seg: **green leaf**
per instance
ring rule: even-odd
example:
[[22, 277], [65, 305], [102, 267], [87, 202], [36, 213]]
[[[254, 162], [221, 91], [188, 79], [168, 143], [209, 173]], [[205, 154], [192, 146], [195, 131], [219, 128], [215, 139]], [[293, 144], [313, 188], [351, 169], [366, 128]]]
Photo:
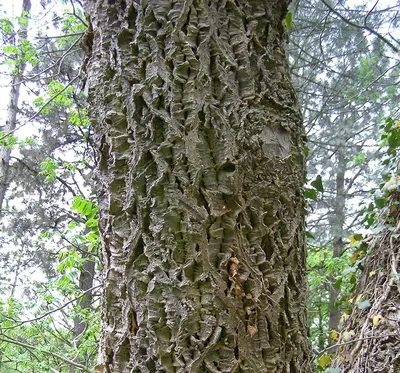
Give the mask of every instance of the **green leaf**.
[[69, 285], [70, 283], [70, 281], [66, 275], [62, 275], [58, 280], [56, 283], [56, 289], [60, 290], [61, 289]]
[[392, 128], [395, 122], [391, 117], [388, 117], [385, 122], [384, 131], [387, 132], [391, 131]]
[[3, 49], [4, 53], [8, 54], [9, 55], [18, 54], [18, 50], [17, 47], [13, 46], [14, 45], [10, 45], [8, 46], [4, 46]]
[[71, 230], [72, 230], [78, 226], [79, 226], [79, 223], [78, 223], [74, 221], [70, 223], [69, 222], [68, 229]]
[[13, 34], [14, 32], [14, 28], [13, 24], [9, 19], [3, 18], [4, 19], [0, 19], [0, 27], [1, 31], [2, 31], [7, 34]]
[[340, 289], [343, 279], [344, 278], [340, 278], [335, 282], [334, 287], [336, 289]]
[[321, 368], [325, 368], [328, 364], [329, 365], [332, 359], [332, 355], [325, 354], [327, 355], [322, 355], [318, 360], [318, 364]]
[[16, 17], [17, 20], [19, 24], [26, 27], [28, 23], [28, 13], [27, 11], [23, 11], [23, 15], [22, 13], [21, 17]]
[[82, 196], [79, 195], [74, 197], [74, 201], [72, 206], [71, 209], [74, 210], [78, 210], [80, 205], [82, 201]]
[[92, 208], [93, 205], [92, 202], [88, 201], [87, 200], [83, 208], [81, 213], [86, 216], [87, 214], [88, 216], [91, 212]]
[[365, 155], [364, 153], [360, 153], [353, 157], [353, 158], [352, 162], [354, 166], [359, 165], [365, 163], [366, 159]]
[[305, 232], [306, 236], [307, 237], [311, 239], [315, 239], [315, 237], [311, 232], [307, 231]]
[[320, 192], [324, 192], [324, 190], [321, 175], [318, 175], [315, 179], [315, 180], [311, 182], [311, 184], [316, 190]]
[[285, 18], [285, 25], [286, 27], [289, 31], [292, 30], [293, 26], [292, 27], [292, 22], [293, 16], [292, 12], [288, 11]]
[[85, 224], [86, 226], [91, 228], [92, 227], [97, 227], [98, 223], [98, 219], [92, 218], [88, 220]]
[[386, 206], [387, 202], [387, 198], [385, 197], [378, 197], [376, 198], [375, 199], [375, 205], [379, 208], [381, 209]]
[[310, 199], [316, 201], [317, 201], [317, 193], [315, 189], [311, 189], [307, 188], [307, 190], [306, 188], [304, 192], [304, 196], [306, 199]]

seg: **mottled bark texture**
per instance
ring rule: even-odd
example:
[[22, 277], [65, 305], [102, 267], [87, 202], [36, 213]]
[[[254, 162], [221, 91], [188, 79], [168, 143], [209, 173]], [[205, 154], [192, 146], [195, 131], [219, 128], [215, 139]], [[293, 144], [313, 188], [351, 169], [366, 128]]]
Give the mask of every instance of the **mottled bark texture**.
[[[400, 193], [397, 191], [392, 193], [390, 205], [385, 209], [380, 217], [379, 222], [384, 228], [371, 242], [365, 259], [363, 272], [353, 299], [369, 300], [370, 306], [362, 310], [355, 306], [342, 328], [342, 337], [339, 341], [338, 354], [332, 366], [346, 373], [400, 373], [400, 263], [400, 211], [399, 207], [400, 201]], [[345, 337], [345, 332], [350, 333], [354, 337], [349, 341]]]
[[89, 99], [98, 153], [98, 176], [100, 187], [100, 226], [103, 240], [104, 286], [103, 323], [99, 372], [308, 372], [310, 351], [305, 317], [306, 295], [302, 185], [304, 180], [303, 136], [301, 119], [289, 77], [282, 41], [284, 32], [282, 21], [288, 4], [287, 0], [249, 1], [163, 0], [87, 1], [87, 11], [91, 17], [94, 40], [88, 68]]

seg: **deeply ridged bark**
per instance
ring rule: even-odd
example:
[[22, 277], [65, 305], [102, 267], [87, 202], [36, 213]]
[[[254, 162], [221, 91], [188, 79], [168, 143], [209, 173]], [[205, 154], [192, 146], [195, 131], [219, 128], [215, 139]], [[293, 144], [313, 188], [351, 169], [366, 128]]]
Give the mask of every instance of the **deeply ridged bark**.
[[99, 372], [310, 372], [310, 353], [305, 316], [306, 288], [304, 242], [303, 202], [304, 161], [301, 119], [289, 77], [282, 42], [284, 30], [282, 24], [288, 1], [219, 1], [191, 0], [107, 1], [87, 1], [87, 11], [91, 16], [93, 31], [86, 39], [89, 46], [94, 35], [94, 42], [88, 67], [89, 98], [98, 151], [98, 176], [100, 192], [100, 228], [102, 233], [104, 270], [103, 321]]

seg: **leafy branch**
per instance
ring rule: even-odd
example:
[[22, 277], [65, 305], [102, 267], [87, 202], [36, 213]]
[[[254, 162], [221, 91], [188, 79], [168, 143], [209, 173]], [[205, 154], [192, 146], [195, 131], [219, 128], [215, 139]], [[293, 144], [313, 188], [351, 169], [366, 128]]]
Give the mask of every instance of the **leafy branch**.
[[85, 366], [74, 361], [64, 357], [56, 353], [50, 351], [44, 350], [38, 347], [19, 341], [8, 337], [0, 336], [0, 341], [2, 341], [8, 343], [14, 344], [27, 349], [40, 352], [54, 357], [60, 360], [76, 367], [86, 372], [90, 372], [92, 370], [90, 370]]
[[80, 72], [76, 77], [71, 80], [65, 87], [50, 98], [47, 102], [43, 104], [39, 110], [24, 122], [20, 125], [18, 126], [14, 129], [8, 132], [0, 138], [0, 142], [1, 141], [8, 137], [23, 127], [34, 119], [46, 108], [59, 96], [63, 93], [71, 86], [72, 86], [75, 81], [80, 77]]

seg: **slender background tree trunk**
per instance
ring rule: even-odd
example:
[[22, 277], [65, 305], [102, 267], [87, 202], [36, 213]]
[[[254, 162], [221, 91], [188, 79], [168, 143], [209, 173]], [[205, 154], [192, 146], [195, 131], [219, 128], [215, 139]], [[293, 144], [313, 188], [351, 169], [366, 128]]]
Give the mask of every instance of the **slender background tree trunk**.
[[[95, 272], [96, 274], [96, 262], [92, 259], [88, 258], [88, 254], [83, 253], [82, 256], [85, 260], [83, 263], [81, 271], [79, 275], [79, 283], [78, 285], [80, 290], [86, 294], [78, 300], [78, 305], [81, 311], [89, 310], [92, 306], [93, 300], [93, 290], [91, 291], [89, 290], [93, 287]], [[87, 326], [87, 322], [83, 318], [78, 315], [74, 319], [74, 324], [72, 334], [72, 336], [77, 347], [81, 344], [82, 335], [86, 330]], [[77, 372], [76, 366], [70, 365], [69, 373]], [[83, 246], [82, 248], [84, 251], [85, 249]]]
[[[337, 151], [337, 166], [336, 177], [335, 200], [335, 205], [332, 218], [332, 223], [331, 227], [333, 240], [332, 244], [333, 248], [333, 258], [338, 258], [342, 255], [344, 247], [343, 236], [344, 238], [345, 214], [345, 204], [346, 200], [345, 195], [345, 183], [346, 161], [344, 144], [345, 146], [345, 139], [342, 139]], [[336, 282], [336, 278], [332, 278], [331, 282], [329, 304], [329, 331], [338, 330], [340, 318], [340, 311], [336, 303], [340, 292], [335, 286]], [[329, 344], [333, 344], [336, 342], [329, 337]]]
[[89, 99], [98, 153], [98, 177], [100, 193], [100, 226], [103, 242], [104, 285], [100, 363], [97, 370], [107, 372], [310, 372], [310, 351], [307, 337], [303, 186], [304, 178], [303, 129], [295, 95], [290, 81], [283, 46], [283, 23], [288, 1], [186, 1], [99, 1], [86, 2], [86, 12], [91, 15], [91, 25], [85, 41], [91, 58], [88, 67]]
[[[0, 128], [3, 134], [2, 136], [15, 130], [17, 123], [18, 105], [20, 93], [20, 87], [24, 78], [24, 73], [26, 65], [25, 61], [22, 59], [17, 66], [18, 71], [13, 75], [10, 86], [10, 92], [9, 101], [7, 109], [7, 118], [5, 124], [6, 125]], [[5, 195], [8, 187], [9, 179], [10, 159], [11, 151], [9, 148], [1, 146], [0, 149], [0, 214], [2, 214]], [[14, 42], [15, 46], [23, 40], [27, 38], [27, 32], [28, 22], [24, 24], [20, 24], [20, 29]], [[31, 0], [24, 0], [22, 6], [22, 17], [25, 17], [30, 12], [31, 6]]]

